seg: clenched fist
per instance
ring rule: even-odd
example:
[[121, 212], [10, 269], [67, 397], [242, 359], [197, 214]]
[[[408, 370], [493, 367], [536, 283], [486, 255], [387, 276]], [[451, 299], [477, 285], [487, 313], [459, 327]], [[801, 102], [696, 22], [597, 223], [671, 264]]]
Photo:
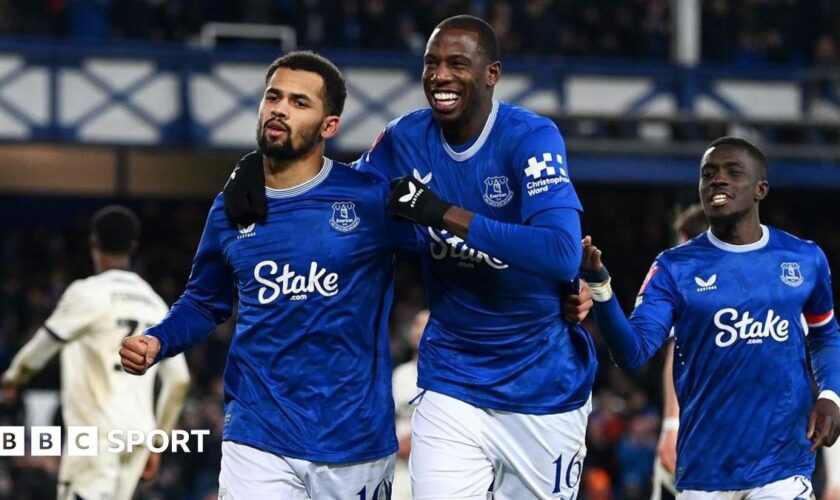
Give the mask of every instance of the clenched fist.
[[119, 352], [122, 366], [127, 373], [138, 375], [144, 374], [149, 367], [153, 365], [160, 350], [160, 342], [156, 337], [145, 335], [138, 335], [125, 338], [122, 342], [122, 347]]

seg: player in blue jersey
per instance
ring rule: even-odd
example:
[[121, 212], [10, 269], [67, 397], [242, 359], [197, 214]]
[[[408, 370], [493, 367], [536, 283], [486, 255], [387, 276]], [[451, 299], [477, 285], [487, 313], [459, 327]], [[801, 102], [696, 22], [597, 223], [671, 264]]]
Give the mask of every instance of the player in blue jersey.
[[[572, 184], [563, 139], [554, 123], [527, 110], [494, 100], [493, 90], [502, 73], [494, 30], [482, 20], [471, 16], [457, 16], [441, 22], [430, 36], [424, 57], [423, 86], [431, 108], [412, 112], [393, 121], [355, 167], [394, 183], [388, 207], [392, 213], [420, 224], [430, 240], [423, 264], [431, 315], [420, 346], [418, 386], [424, 390], [413, 418], [411, 473], [414, 498], [485, 498], [490, 488], [497, 499], [575, 497], [586, 452], [584, 438], [596, 362], [593, 344], [586, 331], [563, 320], [562, 298], [576, 277], [580, 261], [581, 206]], [[259, 179], [249, 186], [246, 178], [229, 182], [224, 194], [239, 211], [232, 216], [241, 223], [259, 218]]]
[[147, 330], [145, 336], [127, 338], [121, 352], [123, 365], [129, 373], [141, 374], [156, 360], [176, 354], [205, 339], [216, 326], [230, 317], [235, 300], [239, 310], [225, 370], [225, 417], [219, 498], [244, 499], [377, 499], [390, 497], [396, 445], [387, 322], [392, 301], [394, 249], [416, 247], [415, 229], [409, 224], [394, 222], [386, 215], [387, 184], [323, 156], [325, 140], [337, 134], [346, 92], [342, 76], [332, 63], [312, 53], [296, 52], [277, 59], [268, 69], [257, 129], [259, 152], [251, 154], [264, 166], [266, 215], [263, 223], [233, 226], [226, 217], [221, 194], [212, 205], [185, 292], [160, 324]]
[[[595, 297], [595, 318], [617, 364], [631, 371], [646, 362], [665, 340], [673, 326], [675, 343], [674, 381], [680, 409], [676, 475], [678, 499], [809, 498], [812, 490], [810, 480], [815, 464], [815, 449], [833, 444], [840, 431], [840, 399], [840, 336], [834, 314], [828, 261], [818, 245], [759, 223], [759, 204], [769, 192], [765, 157], [759, 149], [741, 138], [724, 137], [712, 142], [700, 160], [699, 197], [711, 229], [683, 244], [658, 255], [639, 293], [634, 311], [628, 321], [613, 296], [599, 250], [585, 237], [583, 270]], [[811, 364], [820, 392], [815, 402], [805, 351], [810, 352]]]

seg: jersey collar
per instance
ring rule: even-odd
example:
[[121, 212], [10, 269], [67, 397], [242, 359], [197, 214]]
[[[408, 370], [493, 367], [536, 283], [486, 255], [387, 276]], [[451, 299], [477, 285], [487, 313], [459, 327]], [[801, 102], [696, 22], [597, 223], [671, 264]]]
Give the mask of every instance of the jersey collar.
[[498, 112], [499, 102], [493, 99], [491, 111], [483, 128], [477, 140], [466, 150], [460, 153], [453, 150], [444, 138], [442, 128], [440, 131], [440, 135], [443, 147], [448, 156], [454, 160], [460, 162], [468, 160], [474, 156], [479, 151], [486, 141], [492, 129]]
[[709, 228], [706, 233], [711, 244], [722, 250], [737, 253], [742, 253], [760, 249], [765, 247], [769, 240], [769, 231], [767, 226], [761, 224], [762, 236], [758, 241], [749, 244], [739, 245], [731, 244], [718, 239], [712, 232]]
[[326, 179], [332, 167], [333, 163], [331, 159], [324, 157], [322, 168], [316, 176], [308, 180], [303, 183], [293, 187], [280, 189], [276, 188], [265, 187], [266, 198], [287, 198], [296, 196], [305, 193], [318, 185]]

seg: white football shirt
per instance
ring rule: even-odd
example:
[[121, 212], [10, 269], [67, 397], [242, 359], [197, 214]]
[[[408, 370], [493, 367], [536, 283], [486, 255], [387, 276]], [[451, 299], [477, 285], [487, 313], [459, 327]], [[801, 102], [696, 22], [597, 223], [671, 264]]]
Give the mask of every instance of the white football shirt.
[[56, 337], [67, 342], [61, 351], [62, 383], [61, 399], [65, 426], [97, 426], [101, 435], [112, 429], [134, 429], [147, 431], [155, 428], [154, 405], [154, 384], [157, 365], [153, 366], [145, 376], [139, 377], [125, 373], [121, 366], [119, 352], [122, 340], [127, 336], [143, 334], [144, 329], [161, 321], [168, 309], [165, 303], [145, 281], [132, 271], [110, 270], [72, 283], [62, 296], [55, 310], [45, 323], [47, 330]]

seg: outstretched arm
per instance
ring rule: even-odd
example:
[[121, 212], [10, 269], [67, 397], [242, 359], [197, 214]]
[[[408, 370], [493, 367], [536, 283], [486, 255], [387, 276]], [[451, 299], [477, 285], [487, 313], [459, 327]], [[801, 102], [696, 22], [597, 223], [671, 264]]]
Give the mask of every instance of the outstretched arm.
[[53, 312], [43, 325], [15, 356], [9, 368], [2, 376], [3, 385], [16, 387], [28, 382], [31, 377], [36, 374], [59, 352], [66, 342], [74, 340], [87, 331], [89, 326], [102, 314], [103, 310], [96, 295], [97, 291], [86, 285], [84, 281], [76, 281], [66, 289]]
[[2, 384], [17, 387], [27, 383], [33, 375], [37, 374], [63, 347], [64, 342], [52, 334], [44, 327], [40, 327], [32, 338], [26, 343], [16, 355], [8, 369], [2, 374]]
[[675, 303], [664, 273], [654, 273], [640, 293], [644, 296], [630, 319], [626, 317], [611, 290], [609, 274], [601, 261], [601, 251], [592, 244], [591, 237], [587, 236], [584, 240], [582, 274], [591, 289], [595, 303], [594, 310], [595, 319], [612, 355], [613, 360], [621, 367], [627, 370], [635, 370], [647, 362], [668, 336]]

